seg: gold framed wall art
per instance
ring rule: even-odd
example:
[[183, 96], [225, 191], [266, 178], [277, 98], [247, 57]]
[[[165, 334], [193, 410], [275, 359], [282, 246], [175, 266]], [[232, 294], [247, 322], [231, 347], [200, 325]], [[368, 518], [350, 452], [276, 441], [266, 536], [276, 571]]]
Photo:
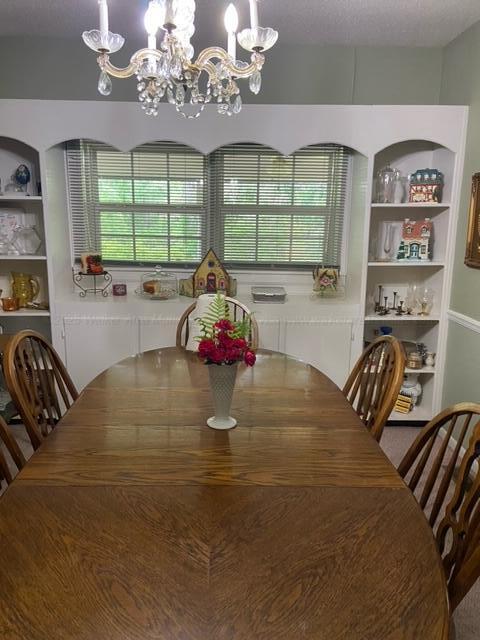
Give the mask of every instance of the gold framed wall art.
[[465, 264], [469, 267], [480, 269], [480, 173], [475, 173], [472, 178], [472, 184], [467, 233], [467, 239], [465, 259]]

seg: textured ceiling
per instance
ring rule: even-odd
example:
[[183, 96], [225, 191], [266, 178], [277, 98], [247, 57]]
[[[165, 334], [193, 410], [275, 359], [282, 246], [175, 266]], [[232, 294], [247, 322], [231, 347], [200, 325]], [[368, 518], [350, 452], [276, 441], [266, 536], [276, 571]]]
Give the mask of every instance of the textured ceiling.
[[[275, 27], [280, 33], [280, 41], [285, 43], [391, 46], [444, 46], [480, 18], [480, 0], [261, 0], [259, 9], [261, 25]], [[97, 0], [0, 0], [0, 35], [30, 35], [68, 37], [78, 37], [83, 30], [97, 27]], [[196, 34], [194, 44], [203, 46], [207, 43], [219, 43], [224, 39], [223, 12], [229, 0], [197, 0]], [[142, 16], [147, 0], [109, 0], [111, 29], [135, 41], [144, 34]], [[241, 19], [240, 26], [247, 26], [248, 12], [248, 0], [235, 0]]]

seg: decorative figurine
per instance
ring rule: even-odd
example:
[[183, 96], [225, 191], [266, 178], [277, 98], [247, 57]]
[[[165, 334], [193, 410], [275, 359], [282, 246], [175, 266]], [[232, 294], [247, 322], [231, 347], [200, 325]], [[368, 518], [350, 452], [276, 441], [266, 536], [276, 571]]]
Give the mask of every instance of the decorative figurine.
[[222, 293], [228, 296], [232, 296], [236, 295], [236, 280], [230, 276], [225, 268], [213, 250], [209, 249], [196, 270], [190, 278], [180, 280], [180, 295], [191, 297], [197, 297], [203, 294], [210, 293]]
[[396, 256], [397, 260], [414, 260], [427, 261], [431, 259], [431, 244], [433, 224], [429, 217], [419, 221], [413, 221], [407, 218], [404, 222], [402, 228], [402, 237], [398, 251]]
[[18, 166], [13, 175], [12, 178], [20, 187], [19, 191], [27, 193], [28, 182], [29, 183], [31, 179], [31, 174], [29, 169], [24, 163]]
[[442, 200], [442, 196], [444, 181], [443, 173], [435, 169], [426, 168], [418, 170], [410, 176], [409, 185], [409, 202], [414, 203], [422, 202], [427, 203], [440, 203]]
[[322, 294], [328, 294], [335, 295], [339, 286], [339, 274], [338, 269], [325, 267], [319, 265], [313, 269], [313, 276], [314, 282], [313, 287], [313, 291]]

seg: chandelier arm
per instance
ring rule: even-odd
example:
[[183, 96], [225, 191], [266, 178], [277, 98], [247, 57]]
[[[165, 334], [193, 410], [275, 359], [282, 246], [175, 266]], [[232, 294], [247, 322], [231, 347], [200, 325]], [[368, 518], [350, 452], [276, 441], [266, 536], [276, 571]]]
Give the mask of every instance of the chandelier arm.
[[139, 50], [132, 55], [130, 62], [126, 67], [122, 68], [117, 67], [111, 63], [108, 53], [102, 53], [97, 59], [100, 69], [113, 77], [124, 79], [130, 77], [135, 74], [143, 61], [148, 58], [153, 58], [160, 60], [163, 54], [159, 50], [145, 48], [140, 50]]
[[213, 59], [217, 59], [222, 62], [231, 75], [240, 78], [250, 77], [255, 71], [259, 71], [263, 66], [265, 58], [262, 54], [258, 53], [252, 54], [252, 61], [247, 67], [238, 67], [224, 49], [220, 47], [209, 47], [200, 52], [196, 60], [193, 64], [200, 69], [205, 69], [206, 65]]

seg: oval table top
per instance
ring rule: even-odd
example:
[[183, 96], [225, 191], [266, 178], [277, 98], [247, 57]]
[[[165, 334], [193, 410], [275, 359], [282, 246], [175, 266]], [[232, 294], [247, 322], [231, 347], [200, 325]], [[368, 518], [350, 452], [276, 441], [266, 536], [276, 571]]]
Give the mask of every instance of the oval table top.
[[1, 572], [0, 637], [10, 640], [153, 640], [411, 639], [438, 640], [448, 636], [448, 606], [444, 577], [431, 530], [412, 495], [338, 389], [329, 379], [312, 367], [280, 353], [260, 351], [255, 368], [240, 367], [232, 407], [239, 426], [230, 431], [214, 431], [204, 424], [212, 412], [207, 370], [195, 355], [173, 347], [128, 358], [96, 377], [0, 499]]

